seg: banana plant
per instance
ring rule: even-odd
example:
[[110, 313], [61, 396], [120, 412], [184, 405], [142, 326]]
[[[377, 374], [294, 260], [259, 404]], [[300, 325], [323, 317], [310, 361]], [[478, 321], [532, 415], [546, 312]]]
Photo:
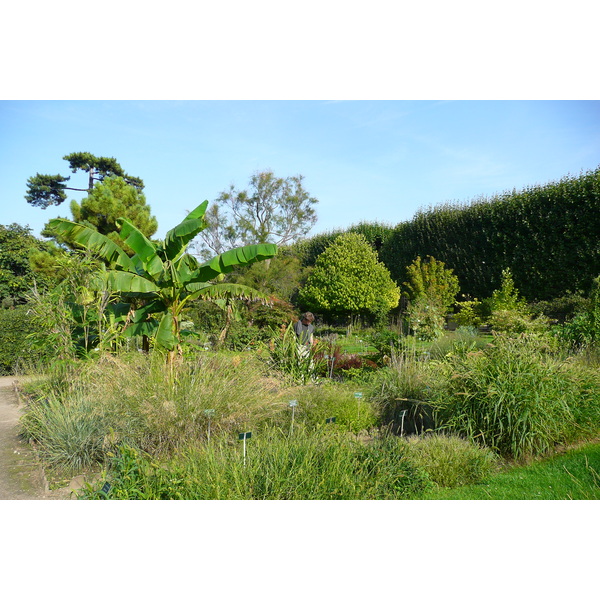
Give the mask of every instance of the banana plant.
[[205, 201], [188, 214], [182, 222], [168, 232], [163, 241], [150, 241], [131, 222], [124, 218], [118, 219], [120, 240], [133, 252], [131, 257], [116, 243], [87, 225], [60, 218], [50, 220], [48, 227], [54, 232], [75, 245], [86, 249], [106, 262], [108, 268], [103, 273], [103, 285], [132, 301], [132, 305], [144, 304], [130, 311], [125, 331], [126, 335], [147, 335], [154, 338], [155, 343], [168, 351], [168, 359], [170, 363], [181, 351], [181, 337], [180, 318], [182, 311], [190, 301], [201, 297], [209, 299], [232, 298], [267, 299], [264, 295], [250, 287], [217, 281], [223, 275], [242, 265], [246, 265], [271, 258], [277, 253], [277, 245], [268, 243], [250, 245], [226, 251], [201, 264], [191, 255], [186, 252], [189, 242], [208, 225], [203, 217], [209, 202]]

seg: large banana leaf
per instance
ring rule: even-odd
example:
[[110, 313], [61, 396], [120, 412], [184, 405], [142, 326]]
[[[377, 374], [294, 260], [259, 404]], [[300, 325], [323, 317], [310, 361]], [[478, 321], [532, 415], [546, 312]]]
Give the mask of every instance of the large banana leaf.
[[168, 350], [173, 350], [177, 345], [179, 341], [175, 335], [173, 330], [174, 328], [173, 316], [170, 312], [166, 312], [163, 316], [158, 327], [156, 334], [156, 343]]
[[149, 321], [145, 321], [138, 323], [132, 323], [127, 326], [122, 332], [125, 337], [129, 337], [140, 336], [145, 335], [149, 337], [153, 337], [157, 330], [158, 326], [158, 321], [155, 319]]
[[194, 257], [189, 254], [184, 254], [178, 262], [176, 270], [177, 270], [178, 280], [183, 286], [188, 282], [193, 280], [196, 272], [199, 266], [199, 264], [195, 257]]
[[134, 264], [127, 254], [114, 242], [107, 237], [88, 226], [61, 218], [57, 218], [49, 221], [48, 228], [54, 233], [73, 243], [83, 247], [89, 250], [96, 255], [108, 261], [111, 265], [120, 267], [129, 271], [134, 271]]
[[107, 283], [110, 288], [121, 293], [146, 294], [160, 291], [160, 288], [152, 281], [134, 273], [111, 270], [107, 272]]
[[164, 269], [164, 265], [157, 252], [155, 245], [149, 240], [131, 222], [124, 218], [120, 218], [116, 221], [121, 227], [120, 234], [120, 238], [136, 253], [143, 265], [144, 270], [153, 278], [160, 274]]
[[229, 272], [239, 265], [245, 265], [270, 258], [277, 254], [277, 245], [268, 243], [266, 244], [250, 245], [229, 250], [200, 265], [193, 278], [194, 282], [207, 282], [221, 274]]
[[225, 283], [218, 283], [214, 284], [206, 283], [192, 283], [187, 286], [192, 293], [187, 299], [191, 300], [199, 298], [213, 300], [218, 299], [235, 298], [251, 300], [260, 300], [267, 303], [271, 302], [269, 296], [251, 287], [239, 284]]
[[174, 228], [167, 232], [164, 244], [166, 256], [171, 261], [175, 260], [186, 247], [189, 242], [201, 231], [206, 228], [207, 224], [203, 218], [209, 201], [205, 201], [190, 212], [182, 222]]
[[136, 309], [134, 313], [133, 320], [134, 323], [138, 323], [149, 319], [150, 315], [158, 313], [162, 313], [166, 311], [166, 307], [164, 303], [159, 298], [143, 306]]

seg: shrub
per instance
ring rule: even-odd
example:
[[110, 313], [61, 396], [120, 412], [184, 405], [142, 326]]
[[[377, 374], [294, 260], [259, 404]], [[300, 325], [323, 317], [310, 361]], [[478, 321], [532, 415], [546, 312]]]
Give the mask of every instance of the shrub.
[[68, 402], [63, 402], [55, 397], [51, 396], [42, 401], [33, 402], [22, 419], [22, 427], [27, 437], [36, 443], [42, 462], [52, 470], [67, 475], [77, 473], [95, 466], [103, 460], [103, 440], [108, 429], [102, 409], [78, 394], [70, 397]]
[[497, 458], [489, 449], [482, 448], [470, 441], [463, 439], [456, 435], [435, 434], [420, 436], [411, 436], [404, 438], [405, 446], [405, 454], [412, 464], [427, 473], [430, 480], [439, 486], [449, 488], [478, 483], [493, 472], [498, 463]]
[[[393, 353], [388, 366], [375, 373], [370, 381], [369, 390], [369, 395], [377, 404], [382, 424], [390, 425], [393, 431], [408, 433], [416, 433], [432, 427], [431, 410], [428, 403], [430, 390], [431, 369], [428, 362], [420, 359], [419, 355], [414, 350], [401, 353]], [[407, 411], [403, 420], [401, 416], [403, 411]]]
[[482, 303], [476, 299], [471, 301], [467, 300], [456, 303], [459, 310], [456, 314], [453, 315], [453, 318], [459, 326], [468, 327], [473, 327], [478, 328], [483, 324]]
[[278, 371], [283, 374], [296, 384], [303, 384], [316, 381], [318, 373], [322, 371], [323, 365], [323, 353], [319, 352], [313, 347], [308, 348], [299, 343], [293, 324], [291, 322], [287, 327], [276, 333], [272, 331], [272, 336], [268, 344], [263, 344], [259, 354], [270, 368]]
[[575, 314], [572, 320], [556, 330], [559, 338], [567, 343], [573, 348], [580, 348], [597, 346], [600, 341], [600, 276], [594, 280], [587, 308]]
[[[379, 406], [377, 401], [370, 398], [368, 392], [364, 392], [362, 398], [356, 398], [354, 394], [361, 391], [356, 384], [348, 383], [344, 384], [327, 382], [317, 385], [309, 385], [286, 391], [284, 397], [297, 400], [296, 419], [307, 426], [314, 427], [324, 426], [327, 419], [336, 417], [335, 428], [356, 433], [372, 428], [379, 423]], [[288, 422], [286, 416], [284, 421]]]
[[[441, 430], [453, 431], [485, 445], [500, 453], [518, 458], [545, 453], [559, 443], [574, 439], [582, 433], [574, 407], [581, 395], [582, 389], [568, 362], [551, 355], [552, 347], [545, 338], [523, 337], [518, 339], [496, 336], [494, 342], [484, 350], [452, 355], [437, 367], [430, 398], [437, 424]], [[600, 400], [600, 388], [594, 386], [596, 397], [592, 402], [597, 407]], [[591, 399], [594, 393], [587, 393]]]
[[27, 370], [37, 363], [48, 361], [49, 353], [47, 348], [36, 347], [31, 338], [32, 334], [39, 333], [39, 328], [30, 315], [28, 305], [5, 309], [0, 309], [0, 375], [9, 375], [18, 370]]

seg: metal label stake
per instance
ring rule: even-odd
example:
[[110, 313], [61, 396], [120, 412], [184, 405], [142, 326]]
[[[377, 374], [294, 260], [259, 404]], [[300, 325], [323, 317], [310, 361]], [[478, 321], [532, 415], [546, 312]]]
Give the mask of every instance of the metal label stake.
[[211, 421], [212, 417], [215, 413], [215, 409], [207, 409], [203, 411], [205, 412], [204, 413], [208, 418], [207, 438], [207, 442], [210, 442], [211, 426]]
[[291, 427], [290, 432], [290, 436], [293, 432], [294, 420], [295, 411], [295, 407], [299, 404], [297, 400], [291, 400], [289, 403], [289, 407], [293, 408], [292, 409]]
[[407, 410], [403, 410], [400, 412], [401, 420], [401, 438], [403, 435], [403, 427], [405, 415], [407, 414]]
[[363, 393], [361, 392], [356, 392], [355, 391], [354, 396], [357, 401], [357, 418], [361, 417], [360, 416], [360, 400], [362, 399], [363, 395]]
[[246, 440], [251, 438], [252, 434], [251, 432], [246, 432], [244, 433], [240, 433], [239, 436], [239, 440], [243, 440], [243, 464], [245, 468], [246, 462]]

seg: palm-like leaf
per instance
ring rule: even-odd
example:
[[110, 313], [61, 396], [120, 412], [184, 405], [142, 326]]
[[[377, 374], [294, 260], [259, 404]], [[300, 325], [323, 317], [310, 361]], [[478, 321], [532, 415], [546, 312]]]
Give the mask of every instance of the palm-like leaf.
[[200, 298], [210, 300], [233, 298], [245, 299], [254, 301], [259, 300], [266, 302], [271, 301], [269, 296], [251, 287], [239, 284], [225, 283], [218, 283], [214, 284], [206, 283], [199, 283], [197, 284], [191, 284], [187, 287], [194, 292], [189, 297], [190, 300]]
[[194, 277], [193, 281], [208, 281], [223, 273], [227, 273], [233, 270], [236, 266], [251, 264], [258, 261], [267, 259], [276, 255], [278, 247], [274, 244], [259, 244], [257, 245], [250, 245], [229, 250], [200, 265]]
[[89, 250], [96, 255], [104, 259], [110, 264], [129, 271], [135, 271], [134, 263], [124, 251], [112, 240], [88, 226], [61, 218], [57, 218], [49, 221], [48, 228], [54, 233], [73, 243]]
[[116, 221], [121, 226], [120, 237], [128, 247], [132, 249], [140, 260], [145, 271], [153, 278], [157, 276], [163, 271], [164, 267], [163, 262], [158, 255], [155, 245], [149, 240], [131, 222], [124, 218], [121, 218]]
[[188, 243], [200, 232], [207, 227], [207, 223], [203, 218], [209, 201], [205, 201], [186, 216], [187, 217], [178, 225], [167, 233], [164, 245], [166, 257], [172, 261], [176, 260], [182, 251], [186, 248]]
[[160, 291], [160, 288], [151, 280], [137, 274], [124, 271], [108, 271], [107, 283], [111, 289], [127, 294], [152, 294]]

